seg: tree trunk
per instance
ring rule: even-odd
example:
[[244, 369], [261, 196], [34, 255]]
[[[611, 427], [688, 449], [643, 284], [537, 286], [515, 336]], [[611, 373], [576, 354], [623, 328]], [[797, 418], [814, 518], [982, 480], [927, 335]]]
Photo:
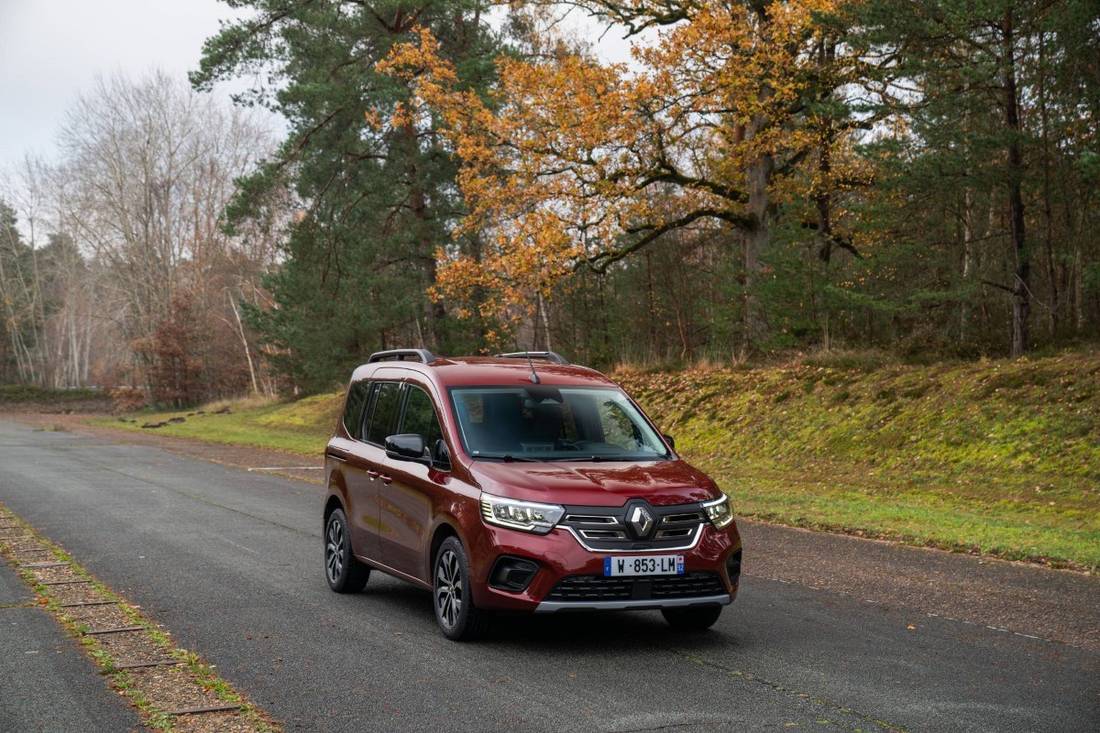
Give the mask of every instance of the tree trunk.
[[[770, 242], [770, 202], [768, 189], [774, 170], [774, 157], [769, 153], [760, 151], [748, 165], [746, 173], [746, 183], [748, 194], [747, 212], [752, 220], [752, 226], [743, 236], [743, 264], [744, 280], [742, 321], [743, 325], [743, 335], [741, 347], [741, 360], [745, 359], [765, 342], [768, 335], [768, 323], [759, 298], [760, 277], [762, 273], [761, 257]], [[769, 118], [761, 112], [753, 115], [743, 132], [738, 128], [736, 136], [740, 139], [742, 134], [750, 146], [769, 124]], [[762, 28], [770, 23], [767, 4], [752, 6]], [[773, 95], [771, 87], [765, 82], [758, 93], [761, 108], [766, 108], [768, 101]]]
[[653, 276], [652, 253], [651, 248], [646, 248], [644, 252], [644, 266], [646, 278], [647, 322], [648, 349], [642, 361], [654, 359], [661, 350], [662, 343], [658, 333], [658, 316], [655, 306], [655, 298]]
[[1040, 30], [1038, 37], [1039, 70], [1038, 91], [1040, 114], [1040, 130], [1043, 172], [1043, 205], [1045, 262], [1049, 286], [1048, 330], [1052, 342], [1056, 339], [1059, 328], [1060, 294], [1061, 290], [1054, 252], [1053, 235], [1053, 223], [1051, 183], [1051, 158], [1049, 140], [1049, 116], [1046, 98], [1046, 86], [1045, 79], [1046, 61], [1045, 52], [1046, 34]]
[[1074, 294], [1074, 330], [1078, 334], [1083, 332], [1086, 324], [1083, 279], [1083, 271], [1084, 263], [1080, 241], [1078, 238], [1075, 244], [1073, 288]]
[[1016, 357], [1023, 355], [1029, 348], [1028, 324], [1030, 312], [1030, 254], [1027, 248], [1022, 190], [1023, 163], [1021, 147], [1015, 60], [1014, 23], [1013, 8], [1007, 7], [1002, 24], [1003, 47], [1005, 123], [1009, 137], [1008, 150], [1009, 212], [1011, 239], [1015, 255], [1015, 274], [1012, 290], [1012, 333], [1011, 356]]
[[545, 300], [540, 293], [538, 296], [538, 307], [540, 312], [544, 335], [544, 340], [545, 350], [549, 351], [553, 351], [549, 319], [549, 314], [545, 304]]
[[[973, 241], [974, 237], [973, 214], [973, 192], [968, 186], [964, 193], [963, 232], [963, 249], [962, 280], [964, 289], [968, 287], [971, 281], [973, 272]], [[967, 339], [969, 320], [969, 293], [964, 293], [960, 306], [959, 343], [964, 345]]]
[[255, 367], [247, 337], [240, 314], [232, 293], [228, 294], [229, 302], [237, 324], [238, 333], [240, 337], [249, 372], [250, 380], [253, 394], [259, 394], [260, 391], [256, 373]]
[[[409, 124], [403, 128], [408, 158], [406, 169], [410, 187], [409, 206], [415, 221], [416, 232], [414, 236], [418, 243], [418, 254], [425, 263], [425, 273], [429, 286], [434, 286], [437, 279], [437, 266], [434, 249], [436, 244], [431, 237], [430, 224], [431, 215], [428, 209], [426, 196], [419, 177], [420, 173], [417, 166], [418, 156], [418, 145], [416, 129], [413, 125]], [[445, 347], [446, 337], [444, 322], [446, 315], [446, 305], [439, 299], [428, 302], [428, 330], [433, 342], [433, 348], [441, 349]]]
[[753, 222], [751, 229], [743, 234], [743, 263], [744, 281], [742, 318], [743, 334], [740, 358], [745, 359], [766, 341], [768, 334], [768, 325], [766, 315], [760, 302], [758, 289], [762, 272], [761, 255], [765, 252], [770, 240], [770, 205], [768, 187], [774, 167], [772, 155], [762, 155], [748, 167], [748, 187], [749, 191], [748, 210]]
[[[818, 217], [819, 258], [823, 263], [823, 275], [824, 283], [828, 284], [828, 272], [833, 244], [831, 200], [830, 188], [831, 182], [831, 147], [833, 140], [832, 130], [824, 129], [820, 135], [818, 162], [819, 183], [820, 189], [815, 196], [815, 201]], [[823, 317], [821, 339], [822, 347], [827, 353], [831, 347], [830, 312], [828, 300], [824, 298], [822, 302]]]

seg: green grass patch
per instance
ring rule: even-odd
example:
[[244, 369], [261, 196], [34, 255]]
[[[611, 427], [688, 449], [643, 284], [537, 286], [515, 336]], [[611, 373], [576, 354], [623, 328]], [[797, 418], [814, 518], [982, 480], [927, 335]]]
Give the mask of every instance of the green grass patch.
[[[90, 422], [104, 426], [201, 440], [209, 442], [281, 450], [315, 458], [322, 453], [342, 406], [343, 394], [334, 393], [313, 396], [293, 402], [271, 402], [244, 400], [215, 403], [196, 410], [136, 414], [119, 417], [97, 417]], [[159, 425], [159, 427], [142, 427], [147, 425]]]
[[[1075, 353], [1032, 359], [905, 366], [874, 355], [843, 354], [780, 367], [669, 372], [622, 371], [615, 375], [663, 429], [675, 436], [682, 455], [714, 477], [733, 498], [739, 514], [785, 524], [891, 538], [911, 543], [1093, 570], [1100, 568], [1100, 355]], [[240, 402], [210, 406], [200, 414], [191, 411], [99, 419], [102, 424], [142, 431], [140, 425], [184, 418], [148, 432], [319, 455], [343, 404], [341, 394], [327, 394], [287, 403]], [[211, 414], [228, 405], [229, 414]]]

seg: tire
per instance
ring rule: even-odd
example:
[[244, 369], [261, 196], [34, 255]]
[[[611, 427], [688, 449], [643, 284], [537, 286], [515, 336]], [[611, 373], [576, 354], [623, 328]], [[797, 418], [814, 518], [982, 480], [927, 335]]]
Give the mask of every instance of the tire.
[[487, 630], [489, 618], [487, 613], [475, 606], [470, 591], [470, 576], [468, 559], [460, 540], [455, 537], [448, 537], [441, 544], [433, 561], [433, 607], [440, 630], [449, 639], [456, 641], [468, 641], [480, 637]]
[[661, 612], [668, 624], [675, 629], [687, 631], [703, 631], [708, 629], [716, 623], [722, 612], [722, 606], [716, 605], [706, 606], [661, 609]]
[[337, 593], [356, 593], [363, 589], [369, 579], [370, 568], [359, 561], [353, 556], [347, 519], [342, 509], [335, 509], [328, 517], [323, 538], [325, 576], [330, 588]]

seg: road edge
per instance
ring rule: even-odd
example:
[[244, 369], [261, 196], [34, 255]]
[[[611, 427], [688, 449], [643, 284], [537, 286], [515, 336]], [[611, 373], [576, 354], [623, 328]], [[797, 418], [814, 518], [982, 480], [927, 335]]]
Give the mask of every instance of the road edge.
[[[222, 730], [228, 716], [232, 718], [232, 730], [278, 733], [282, 729], [277, 722], [216, 673], [213, 667], [196, 653], [175, 645], [168, 631], [144, 615], [137, 606], [99, 580], [69, 554], [0, 502], [0, 556], [32, 590], [37, 606], [44, 609], [65, 632], [77, 640], [82, 651], [96, 667], [89, 669], [103, 675], [111, 688], [127, 699], [138, 712], [145, 726], [158, 730]], [[171, 704], [157, 685], [144, 683], [136, 670], [150, 670], [158, 667], [175, 668], [198, 689], [217, 700], [209, 704], [183, 706]], [[95, 630], [71, 609], [114, 606], [126, 617], [127, 625]], [[146, 651], [148, 661], [116, 658], [101, 640], [112, 634], [126, 634]], [[66, 602], [65, 591], [72, 589], [78, 585], [83, 600]], [[67, 579], [51, 579], [57, 571], [64, 573]]]

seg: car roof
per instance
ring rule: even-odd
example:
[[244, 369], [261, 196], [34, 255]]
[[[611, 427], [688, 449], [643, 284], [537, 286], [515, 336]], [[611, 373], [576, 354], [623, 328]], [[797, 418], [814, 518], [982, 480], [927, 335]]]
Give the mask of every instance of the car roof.
[[372, 378], [379, 369], [402, 369], [419, 373], [442, 389], [465, 386], [519, 386], [531, 384], [531, 367], [533, 366], [541, 384], [557, 386], [600, 387], [615, 386], [613, 382], [600, 372], [584, 366], [569, 364], [561, 364], [535, 359], [528, 363], [527, 359], [475, 356], [438, 358], [426, 363], [415, 361], [395, 360], [375, 361], [360, 366], [353, 372], [352, 381]]

